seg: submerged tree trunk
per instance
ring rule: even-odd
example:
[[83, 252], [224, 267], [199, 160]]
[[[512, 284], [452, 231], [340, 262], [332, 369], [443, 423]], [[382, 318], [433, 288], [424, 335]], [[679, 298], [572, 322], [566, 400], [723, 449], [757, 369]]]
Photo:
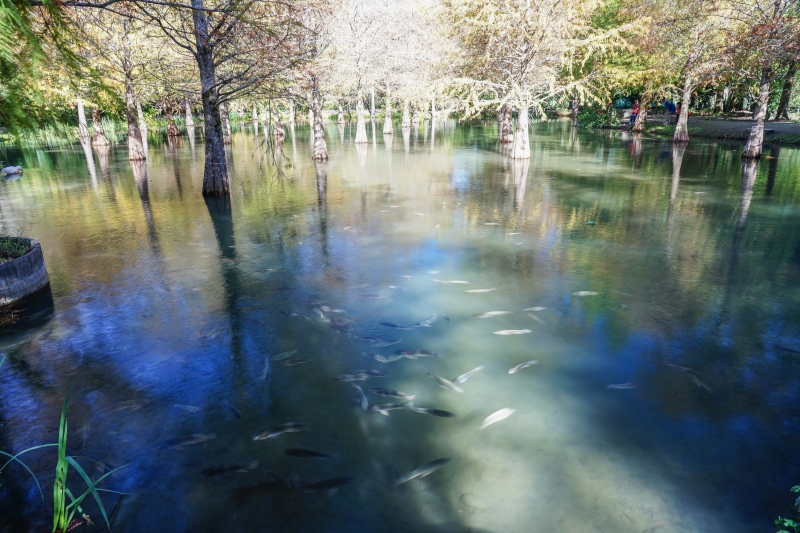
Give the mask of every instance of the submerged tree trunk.
[[391, 103], [390, 87], [388, 82], [386, 86], [385, 111], [385, 115], [383, 131], [383, 135], [393, 134], [392, 114]]
[[364, 115], [364, 104], [361, 90], [359, 88], [357, 95], [356, 105], [357, 131], [355, 139], [356, 144], [368, 143]]
[[528, 127], [528, 101], [521, 101], [518, 113], [517, 127], [512, 150], [510, 157], [513, 159], [530, 159], [530, 145]]
[[338, 105], [338, 112], [337, 123], [340, 124], [344, 124], [345, 122], [343, 108], [341, 102], [339, 102]]
[[175, 122], [173, 115], [170, 113], [166, 113], [165, 117], [168, 122], [168, 137], [175, 137], [182, 136]]
[[648, 104], [646, 100], [642, 99], [640, 105], [640, 109], [633, 126], [631, 131], [639, 133], [644, 132], [646, 128], [647, 108]]
[[[142, 142], [142, 133], [137, 122], [137, 111], [136, 102], [133, 85], [132, 74], [133, 67], [130, 59], [130, 50], [126, 38], [123, 50], [123, 59], [122, 63], [125, 80], [125, 88], [126, 116], [128, 124], [128, 150], [129, 160], [133, 161], [146, 159], [146, 152]], [[127, 18], [124, 24], [126, 33], [131, 21]]]
[[258, 114], [257, 107], [255, 103], [253, 103], [252, 116], [252, 121], [257, 122], [258, 120]]
[[87, 121], [83, 102], [80, 96], [78, 94], [77, 99], [77, 110], [78, 114], [79, 136], [82, 142], [88, 140], [90, 136], [88, 129]]
[[431, 100], [431, 120], [434, 120], [436, 115], [435, 98], [436, 97], [432, 97]]
[[95, 147], [106, 147], [110, 145], [110, 143], [105, 135], [103, 126], [102, 126], [99, 108], [93, 105], [92, 110], [93, 134], [92, 145]]
[[412, 115], [411, 124], [416, 127], [419, 123], [420, 122], [419, 117], [417, 105], [416, 103], [413, 107]]
[[312, 75], [312, 99], [313, 121], [313, 140], [312, 159], [316, 161], [324, 161], [328, 159], [327, 147], [324, 135], [324, 130], [322, 120], [321, 104], [317, 77]]
[[764, 127], [769, 99], [770, 86], [772, 81], [772, 73], [771, 66], [762, 67], [762, 74], [758, 102], [754, 124], [753, 124], [742, 154], [742, 159], [755, 159], [761, 157], [764, 132]]
[[142, 108], [141, 103], [138, 97], [134, 95], [139, 128], [141, 136], [142, 144], [144, 151], [146, 157], [149, 153], [148, 138], [148, 130], [145, 118], [143, 112]]
[[371, 121], [375, 121], [376, 117], [375, 112], [375, 88], [374, 85], [371, 89], [370, 111], [370, 115]]
[[185, 100], [185, 105], [186, 125], [187, 129], [195, 126], [191, 108], [188, 97]]
[[406, 97], [404, 100], [404, 105], [402, 119], [402, 125], [401, 127], [405, 129], [410, 128], [411, 123], [409, 105], [409, 101]]
[[289, 124], [292, 125], [295, 123], [295, 109], [294, 102], [291, 98], [288, 103], [289, 118], [288, 119]]
[[689, 142], [688, 125], [688, 117], [691, 100], [692, 86], [692, 80], [688, 67], [684, 83], [683, 94], [681, 102], [681, 108], [673, 138], [674, 142]]
[[280, 138], [282, 143], [282, 140], [285, 136], [285, 131], [282, 124], [280, 119], [280, 115], [278, 111], [277, 106], [272, 107], [273, 119], [273, 134], [276, 138]]
[[266, 106], [262, 106], [261, 109], [261, 122], [265, 129], [268, 129], [269, 119], [267, 108]]
[[500, 133], [499, 131], [500, 143], [505, 144], [512, 143], [514, 139], [512, 120], [512, 111], [510, 106], [506, 103], [499, 108], [499, 125]]
[[231, 140], [231, 129], [230, 120], [227, 103], [223, 102], [218, 105], [219, 110], [220, 118], [222, 126], [223, 142], [226, 145], [230, 145], [232, 141]]
[[797, 68], [796, 61], [791, 61], [788, 69], [784, 77], [784, 82], [783, 87], [775, 117], [776, 120], [789, 120], [788, 113], [788, 108], [795, 76], [797, 72]]
[[203, 196], [228, 196], [230, 187], [224, 148], [223, 131], [220, 115], [213, 48], [208, 45], [210, 37], [209, 22], [203, 0], [191, 0], [192, 12], [196, 43], [195, 56], [198, 64], [201, 86], [201, 95], [203, 107], [205, 138], [205, 160], [203, 184]]

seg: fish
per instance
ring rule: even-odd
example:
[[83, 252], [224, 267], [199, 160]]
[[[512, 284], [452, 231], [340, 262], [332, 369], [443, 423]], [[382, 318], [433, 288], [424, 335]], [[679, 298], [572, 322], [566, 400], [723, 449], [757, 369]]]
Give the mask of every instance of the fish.
[[293, 359], [284, 361], [278, 363], [280, 366], [289, 367], [295, 366], [307, 363], [311, 361], [312, 360], [306, 359]]
[[369, 358], [381, 363], [386, 363], [391, 362], [386, 357], [379, 354], [368, 354], [362, 353], [362, 356]]
[[313, 308], [312, 311], [318, 315], [322, 320], [327, 320], [323, 312], [320, 308]]
[[431, 318], [416, 323], [414, 327], [429, 327], [435, 322], [437, 318], [437, 316], [435, 313]]
[[546, 307], [530, 307], [522, 310], [522, 311], [527, 312], [536, 312], [541, 311], [547, 309]]
[[346, 313], [346, 311], [344, 310], [333, 308], [323, 305], [321, 308], [322, 311], [328, 313]]
[[398, 344], [402, 341], [400, 340], [378, 340], [380, 341], [373, 342], [373, 346], [378, 347], [386, 347]]
[[409, 281], [412, 281], [412, 276], [403, 275], [399, 276]]
[[441, 315], [443, 319], [445, 319], [449, 324], [450, 322], [450, 317], [446, 315]]
[[188, 436], [172, 438], [159, 443], [154, 448], [160, 450], [167, 449], [181, 449], [185, 446], [205, 442], [216, 438], [216, 434], [193, 434]]
[[540, 324], [544, 324], [544, 321], [536, 315], [531, 312], [526, 312], [527, 316], [533, 320], [539, 322]]
[[484, 223], [484, 225], [488, 226], [492, 226], [501, 225], [498, 223], [490, 222], [488, 223]]
[[288, 433], [300, 432], [308, 429], [308, 424], [293, 422], [286, 423], [274, 426], [260, 432], [253, 437], [253, 441], [264, 440], [277, 437], [283, 434]]
[[305, 458], [328, 459], [332, 456], [328, 454], [308, 449], [300, 448], [289, 448], [284, 451], [285, 455], [296, 457]]
[[307, 320], [310, 320], [306, 317], [302, 315], [295, 313], [282, 310], [280, 313], [285, 316], [296, 319], [309, 321]]
[[407, 327], [391, 322], [379, 322], [380, 325], [391, 328], [403, 330], [411, 330], [411, 328]]
[[463, 292], [468, 293], [484, 293], [498, 290], [495, 288], [490, 288], [488, 289], [478, 289], [466, 290]]
[[416, 349], [414, 350], [408, 349], [404, 350], [399, 350], [395, 352], [394, 351], [395, 355], [398, 355], [409, 358], [426, 357], [440, 357], [440, 354], [427, 350], [422, 350]]
[[420, 216], [426, 216], [422, 213], [421, 213], [414, 211], [413, 213]]
[[388, 297], [385, 295], [382, 295], [371, 293], [373, 294], [365, 294], [361, 295], [362, 297], [366, 298], [379, 299]]
[[517, 232], [510, 232], [512, 233], [507, 233], [508, 236], [518, 235], [521, 233]]
[[440, 224], [437, 224], [434, 228], [435, 230], [439, 230], [440, 228]]
[[579, 291], [572, 294], [575, 296], [583, 297], [588, 296], [594, 296], [599, 294], [598, 292], [590, 291]]
[[385, 388], [371, 388], [370, 392], [376, 395], [388, 397], [393, 397], [402, 399], [407, 400], [413, 400], [417, 395], [410, 395], [403, 392]]
[[378, 412], [388, 417], [388, 411], [402, 409], [407, 407], [407, 402], [403, 403], [392, 403], [374, 404], [369, 407], [369, 410], [372, 411]]
[[380, 378], [389, 376], [390, 375], [382, 371], [374, 370], [355, 370], [354, 373], [358, 375], [358, 374], [367, 376], [372, 377]]
[[426, 370], [425, 370], [428, 375], [436, 381], [442, 387], [446, 389], [452, 390], [456, 392], [463, 393], [464, 391], [454, 383], [447, 379], [437, 375], [432, 374]]
[[271, 360], [275, 362], [283, 360], [288, 358], [295, 354], [299, 350], [296, 349], [283, 352], [271, 358]]
[[517, 373], [519, 371], [525, 368], [538, 364], [538, 360], [529, 360], [531, 361], [526, 361], [517, 365], [509, 370], [508, 373], [511, 374]]
[[431, 415], [439, 417], [450, 418], [455, 416], [455, 414], [448, 411], [432, 408], [422, 408], [413, 406], [410, 402], [408, 406], [407, 404], [407, 409], [411, 410], [418, 413]]
[[303, 483], [299, 486], [301, 491], [305, 493], [312, 493], [322, 491], [335, 491], [342, 487], [351, 484], [354, 478], [347, 476], [340, 476], [312, 483]]
[[503, 330], [492, 332], [496, 335], [500, 335], [504, 336], [509, 335], [528, 334], [532, 331], [528, 329], [523, 329], [521, 330]]
[[351, 383], [351, 386], [356, 389], [359, 395], [358, 401], [360, 405], [363, 410], [369, 410], [369, 404], [366, 396], [360, 386]]
[[362, 374], [343, 374], [332, 378], [339, 381], [348, 382], [361, 381], [365, 381], [369, 379], [369, 376]]
[[193, 412], [193, 413], [202, 411], [202, 408], [196, 407], [196, 406], [180, 404], [174, 404], [174, 407], [182, 409], [189, 412]]
[[430, 270], [432, 271], [427, 271], [427, 274], [434, 275], [438, 274], [441, 272], [437, 270]]
[[404, 287], [403, 287], [392, 285], [388, 285], [388, 288], [395, 290], [408, 290]]
[[487, 312], [476, 314], [469, 317], [470, 318], [474, 318], [479, 319], [486, 318], [503, 315], [512, 314], [512, 312], [504, 311], [490, 311]]
[[448, 283], [445, 281], [433, 278], [431, 278], [431, 281], [438, 283], [446, 283], [444, 284]]
[[446, 283], [453, 284], [470, 284], [470, 282], [461, 280], [449, 280], [451, 281], [446, 281]]
[[430, 462], [397, 479], [394, 484], [396, 487], [413, 479], [425, 477], [452, 461], [450, 458], [441, 458]]
[[505, 408], [499, 410], [485, 418], [482, 422], [480, 426], [479, 431], [480, 431], [492, 424], [498, 422], [507, 418], [513, 414], [517, 410], [512, 408]]
[[291, 488], [294, 486], [292, 482], [273, 471], [269, 469], [265, 469], [266, 473], [279, 485], [285, 488]]
[[228, 409], [233, 415], [236, 419], [241, 419], [242, 417], [241, 413], [231, 404], [226, 400], [224, 402], [226, 405]]
[[205, 469], [200, 472], [200, 475], [204, 477], [211, 477], [233, 473], [244, 473], [258, 469], [258, 461], [253, 461], [246, 465], [240, 464], [216, 466]]
[[465, 382], [475, 373], [483, 369], [485, 367], [481, 365], [472, 370], [469, 371], [454, 378], [452, 381], [455, 384], [459, 384]]
[[609, 384], [607, 388], [610, 390], [618, 389], [631, 389], [636, 388], [639, 386], [638, 385], [632, 382], [627, 382], [629, 383], [613, 384]]
[[698, 378], [696, 374], [690, 374], [695, 385], [699, 388], [705, 389], [706, 391], [711, 392], [711, 388], [705, 383]]

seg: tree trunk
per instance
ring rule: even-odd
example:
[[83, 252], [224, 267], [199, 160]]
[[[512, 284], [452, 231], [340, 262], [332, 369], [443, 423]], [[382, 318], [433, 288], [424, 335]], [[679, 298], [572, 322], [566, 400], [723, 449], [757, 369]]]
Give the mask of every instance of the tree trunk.
[[77, 96], [77, 107], [79, 127], [79, 137], [81, 141], [85, 141], [89, 139], [90, 135], [88, 129], [87, 121], [84, 107], [83, 102], [80, 96]]
[[[146, 152], [142, 142], [142, 133], [137, 122], [137, 110], [132, 77], [132, 65], [130, 59], [130, 50], [126, 39], [123, 50], [123, 60], [122, 64], [125, 78], [125, 88], [126, 114], [128, 125], [128, 144], [129, 160], [133, 161], [146, 159]], [[127, 30], [130, 24], [130, 20], [126, 19], [125, 25]]]
[[375, 112], [375, 90], [374, 86], [370, 88], [372, 89], [371, 90], [370, 112], [371, 121], [375, 121], [376, 117]]
[[762, 68], [762, 75], [759, 94], [758, 105], [756, 112], [756, 116], [742, 154], [742, 159], [757, 159], [761, 156], [764, 133], [764, 124], [766, 116], [769, 99], [770, 86], [772, 81], [772, 73], [771, 66], [769, 65]]
[[355, 139], [356, 144], [368, 143], [364, 115], [364, 108], [362, 94], [361, 90], [359, 88], [357, 95], [356, 107], [357, 123], [357, 131]]
[[640, 103], [640, 109], [631, 131], [634, 132], [640, 133], [645, 131], [646, 127], [647, 107], [648, 103], [646, 100], [642, 99]]
[[141, 136], [142, 144], [144, 151], [146, 157], [149, 154], [148, 137], [148, 130], [145, 118], [143, 112], [140, 100], [136, 95], [134, 95], [136, 110], [138, 119], [138, 123]]
[[338, 109], [337, 124], [344, 124], [345, 122], [343, 108], [341, 102], [339, 102], [338, 105]]
[[227, 102], [221, 102], [218, 107], [219, 108], [220, 120], [222, 125], [223, 143], [226, 145], [230, 145], [232, 141], [231, 140], [231, 128]]
[[514, 139], [512, 120], [512, 111], [510, 106], [506, 103], [499, 108], [500, 122], [500, 143], [506, 144], [513, 143]]
[[385, 109], [385, 115], [383, 131], [383, 135], [393, 134], [392, 113], [391, 104], [390, 87], [388, 82], [386, 86]]
[[405, 129], [410, 128], [411, 121], [410, 119], [409, 100], [405, 98], [404, 103], [402, 121], [402, 125], [401, 127]]
[[435, 99], [433, 96], [431, 99], [431, 120], [434, 120], [436, 115], [435, 100]]
[[684, 83], [683, 94], [681, 102], [681, 111], [677, 123], [673, 138], [674, 142], [689, 142], [688, 125], [688, 117], [691, 100], [692, 86], [692, 79], [688, 67]]
[[313, 140], [312, 159], [316, 161], [324, 161], [328, 159], [327, 147], [326, 145], [322, 120], [321, 104], [317, 77], [312, 75], [312, 99], [313, 121]]
[[788, 107], [791, 96], [792, 88], [797, 69], [796, 61], [791, 61], [788, 69], [784, 77], [784, 83], [777, 110], [775, 120], [789, 120], [788, 113]]
[[269, 121], [268, 113], [267, 108], [266, 106], [262, 106], [261, 111], [261, 118], [262, 126], [263, 124], [265, 130], [268, 129]]
[[201, 95], [203, 107], [205, 138], [205, 160], [203, 184], [203, 196], [229, 196], [230, 183], [227, 171], [223, 137], [223, 128], [221, 123], [215, 70], [214, 49], [208, 45], [210, 37], [209, 30], [209, 23], [203, 0], [191, 0], [192, 12], [196, 42], [196, 49], [195, 56], [198, 63], [201, 86]]
[[512, 150], [510, 157], [513, 159], [530, 159], [530, 145], [528, 127], [528, 101], [521, 101], [518, 113], [517, 127]]
[[412, 126], [418, 126], [419, 122], [420, 122], [419, 117], [417, 105], [416, 104], [413, 106], [412, 117], [411, 122]]
[[288, 121], [291, 126], [295, 123], [295, 109], [294, 102], [291, 98], [288, 103], [289, 117]]
[[259, 121], [258, 120], [258, 114], [256, 105], [254, 102], [252, 112], [252, 120], [255, 122]]
[[186, 125], [187, 129], [195, 126], [191, 108], [188, 97], [185, 100]]
[[278, 111], [277, 106], [272, 107], [273, 117], [273, 135], [277, 138], [283, 139], [285, 136], [285, 131], [282, 124], [280, 119], [280, 115]]
[[92, 106], [92, 118], [94, 135], [92, 141], [92, 145], [95, 147], [106, 147], [110, 145], [110, 143], [104, 133], [99, 110], [96, 106]]
[[170, 113], [166, 113], [165, 117], [168, 122], [168, 137], [175, 137], [182, 136], [175, 122], [173, 115]]

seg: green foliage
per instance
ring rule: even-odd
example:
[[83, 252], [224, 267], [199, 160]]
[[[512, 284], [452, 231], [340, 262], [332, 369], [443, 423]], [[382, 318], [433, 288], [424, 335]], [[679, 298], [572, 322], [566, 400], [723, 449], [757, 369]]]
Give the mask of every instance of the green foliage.
[[586, 106], [578, 115], [578, 123], [581, 127], [592, 128], [600, 128], [618, 124], [619, 122], [616, 112], [613, 107], [603, 108], [590, 106]]
[[0, 264], [4, 263], [16, 258], [20, 257], [29, 251], [31, 248], [30, 242], [25, 239], [16, 238], [14, 237], [0, 236]]
[[[777, 533], [800, 533], [800, 521], [787, 518], [779, 517], [775, 522], [779, 529]], [[798, 514], [797, 518], [800, 520], [800, 497], [798, 497], [794, 504], [795, 510]], [[800, 485], [791, 488], [791, 491], [795, 493], [800, 493]], [[788, 528], [792, 528], [790, 532]]]
[[789, 144], [800, 144], [800, 134], [780, 134], [774, 136], [769, 139], [769, 142], [788, 145]]

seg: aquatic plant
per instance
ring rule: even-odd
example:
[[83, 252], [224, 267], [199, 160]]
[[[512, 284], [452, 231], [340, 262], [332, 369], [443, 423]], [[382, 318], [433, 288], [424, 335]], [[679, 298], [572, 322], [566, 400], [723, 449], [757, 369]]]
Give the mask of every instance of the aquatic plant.
[[581, 127], [592, 128], [600, 128], [612, 125], [615, 125], [619, 123], [618, 117], [616, 111], [613, 107], [606, 108], [586, 106], [578, 115], [578, 123]]
[[31, 249], [30, 241], [26, 239], [21, 239], [0, 235], [0, 264], [4, 263], [13, 259], [20, 257], [26, 253]]
[[[777, 533], [791, 533], [788, 528], [791, 528], [793, 533], [800, 533], [800, 497], [798, 497], [794, 504], [797, 520], [785, 518], [779, 516], [776, 520], [775, 523], [779, 528]], [[791, 491], [795, 493], [800, 493], [800, 484], [791, 488]]]
[[[33, 446], [13, 455], [0, 450], [0, 454], [9, 458], [0, 468], [1, 473], [11, 462], [16, 462], [26, 469], [36, 483], [43, 502], [44, 495], [40, 484], [35, 475], [25, 463], [19, 459], [19, 456], [35, 450], [51, 447], [57, 447], [56, 478], [54, 482], [54, 498], [53, 533], [64, 533], [81, 522], [90, 524], [90, 517], [81, 506], [84, 499], [91, 494], [97, 503], [107, 527], [111, 528], [108, 516], [102, 501], [99, 495], [99, 491], [123, 494], [119, 492], [96, 488], [104, 479], [127, 465], [120, 466], [107, 472], [94, 482], [90, 478], [74, 457], [66, 454], [68, 427], [66, 412], [72, 389], [71, 387], [65, 399], [61, 414], [58, 443]], [[87, 485], [87, 489], [76, 498], [72, 492], [67, 486], [67, 477], [70, 467], [75, 470]], [[73, 524], [75, 513], [79, 513], [82, 519]], [[5, 356], [0, 364], [4, 362]]]

